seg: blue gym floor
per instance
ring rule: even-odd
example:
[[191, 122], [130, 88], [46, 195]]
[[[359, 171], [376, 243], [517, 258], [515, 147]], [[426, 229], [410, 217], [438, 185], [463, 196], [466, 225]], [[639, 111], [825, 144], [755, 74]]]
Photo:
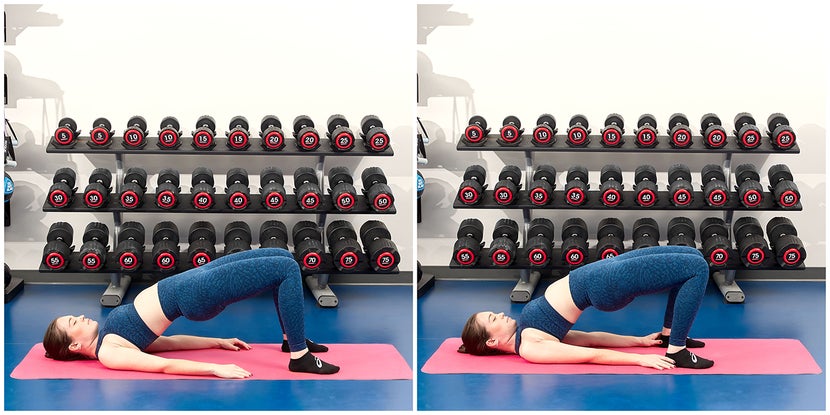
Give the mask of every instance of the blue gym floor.
[[[72, 380], [16, 380], [8, 376], [35, 342], [41, 342], [46, 325], [57, 315], [82, 314], [100, 321], [110, 309], [99, 306], [100, 296], [105, 287], [100, 285], [29, 285], [5, 307], [5, 410], [406, 410], [412, 410], [413, 384], [411, 380], [377, 381], [243, 381], [213, 380], [130, 381]], [[338, 308], [320, 308], [307, 289], [305, 293], [306, 335], [320, 343], [386, 343], [394, 345], [412, 368], [413, 345], [412, 332], [412, 286], [334, 285], [333, 289], [340, 302]], [[204, 322], [195, 322], [179, 319], [168, 330], [168, 334], [182, 333], [214, 337], [237, 337], [251, 343], [280, 343], [283, 335], [265, 328], [273, 327], [276, 316], [270, 293], [230, 305], [217, 318]], [[129, 291], [125, 302], [131, 301], [144, 285], [135, 284]]]
[[[430, 375], [419, 370], [447, 337], [457, 337], [470, 314], [481, 310], [503, 311], [517, 318], [524, 304], [510, 302], [509, 295], [516, 281], [475, 281], [437, 280], [434, 287], [418, 299], [417, 323], [418, 377], [418, 410], [826, 410], [826, 386], [825, 373], [817, 375], [486, 375]], [[738, 281], [746, 296], [744, 304], [727, 304], [715, 284], [711, 282], [692, 331], [691, 338], [796, 338], [805, 345], [821, 368], [826, 373], [825, 282]], [[662, 322], [666, 293], [639, 297], [623, 310], [611, 313], [588, 309], [577, 322], [574, 329], [608, 331], [624, 334], [643, 335], [658, 331]], [[538, 297], [553, 280], [541, 280], [533, 297]]]

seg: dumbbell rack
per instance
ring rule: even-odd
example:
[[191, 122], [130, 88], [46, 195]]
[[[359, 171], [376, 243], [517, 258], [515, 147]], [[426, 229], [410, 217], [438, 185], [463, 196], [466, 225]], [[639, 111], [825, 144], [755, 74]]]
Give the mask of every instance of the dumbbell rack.
[[[334, 151], [327, 137], [319, 137], [320, 145], [315, 151], [301, 151], [297, 149], [296, 138], [284, 137], [285, 148], [275, 151], [262, 150], [252, 146], [244, 150], [232, 150], [227, 147], [227, 137], [214, 137], [215, 147], [210, 150], [198, 150], [185, 145], [172, 149], [162, 149], [150, 144], [158, 142], [158, 136], [145, 136], [147, 146], [139, 149], [122, 147], [123, 136], [112, 136], [110, 146], [98, 146], [91, 143], [89, 136], [79, 136], [72, 147], [59, 146], [50, 141], [46, 153], [83, 154], [112, 154], [115, 158], [115, 188], [106, 207], [95, 209], [86, 207], [81, 201], [82, 197], [75, 196], [70, 206], [58, 209], [44, 202], [43, 212], [112, 212], [115, 227], [112, 231], [112, 240], [116, 242], [121, 222], [121, 214], [129, 212], [178, 213], [247, 213], [290, 214], [316, 214], [316, 222], [323, 236], [322, 242], [326, 247], [325, 228], [327, 213], [338, 213], [331, 202], [330, 195], [324, 194], [319, 208], [313, 211], [306, 211], [296, 208], [296, 195], [286, 195], [286, 207], [276, 212], [259, 207], [260, 195], [251, 193], [249, 209], [235, 210], [225, 206], [226, 195], [216, 194], [214, 207], [208, 210], [199, 210], [182, 203], [177, 209], [167, 210], [159, 208], [153, 203], [155, 195], [145, 193], [142, 207], [135, 209], [127, 209], [120, 205], [118, 198], [124, 175], [123, 161], [125, 155], [196, 155], [209, 156], [228, 155], [301, 156], [317, 158], [315, 169], [320, 187], [324, 191], [324, 165], [326, 157], [339, 156], [361, 157], [366, 156], [394, 156], [391, 146], [380, 152], [371, 152], [356, 144], [349, 152]], [[304, 280], [320, 306], [325, 307], [336, 307], [339, 301], [328, 284], [329, 276], [337, 272], [330, 255], [323, 255], [323, 261], [316, 273], [304, 275]], [[100, 299], [102, 305], [112, 307], [120, 304], [132, 281], [130, 274], [159, 273], [145, 266], [142, 270], [126, 272], [110, 267], [98, 271], [111, 274], [110, 282]], [[355, 208], [343, 214], [396, 214], [394, 205], [382, 213], [369, 208], [365, 196], [358, 194]], [[351, 273], [370, 271], [370, 267], [358, 266]], [[79, 263], [77, 252], [70, 255], [70, 264]], [[80, 266], [70, 265], [66, 270], [70, 272], [81, 272]], [[364, 253], [358, 253], [359, 264], [367, 263]], [[180, 252], [179, 264], [190, 264], [184, 258], [185, 254]], [[182, 143], [190, 143], [193, 137], [181, 136]], [[114, 254], [108, 253], [107, 264], [112, 264]], [[180, 272], [190, 267], [186, 265], [177, 267]], [[42, 263], [40, 272], [50, 272]], [[150, 264], [146, 252], [143, 264]], [[399, 270], [395, 268], [384, 273], [395, 273]]]
[[[580, 148], [566, 144], [566, 134], [555, 134], [552, 145], [540, 146], [533, 143], [531, 134], [522, 134], [517, 143], [510, 145], [498, 144], [498, 134], [488, 134], [481, 143], [473, 144], [466, 143], [462, 136], [458, 141], [456, 151], [486, 151], [523, 152], [525, 160], [525, 185], [532, 182], [534, 153], [552, 152], [591, 153], [691, 154], [695, 153], [720, 154], [724, 156], [722, 164], [728, 189], [732, 189], [731, 164], [733, 154], [799, 154], [800, 150], [797, 144], [785, 150], [777, 149], [765, 138], [757, 148], [747, 150], [739, 147], [734, 134], [727, 134], [727, 144], [720, 148], [708, 148], [703, 144], [704, 136], [692, 135], [692, 145], [683, 149], [671, 147], [669, 135], [657, 135], [657, 145], [647, 148], [637, 147], [635, 135], [622, 135], [623, 143], [617, 147], [606, 147], [601, 144], [601, 136], [597, 134], [588, 134], [588, 143]], [[737, 193], [730, 194], [729, 203], [722, 207], [710, 207], [703, 202], [702, 192], [693, 192], [694, 202], [688, 207], [676, 207], [668, 203], [668, 192], [658, 192], [658, 202], [652, 207], [641, 207], [634, 202], [634, 191], [623, 192], [623, 202], [615, 207], [605, 207], [598, 199], [599, 191], [587, 191], [588, 200], [583, 206], [571, 206], [564, 202], [564, 191], [553, 191], [553, 202], [545, 206], [536, 206], [527, 200], [527, 191], [520, 191], [514, 205], [500, 205], [493, 200], [493, 191], [485, 191], [477, 205], [467, 205], [456, 198], [452, 208], [459, 209], [521, 209], [523, 213], [524, 227], [521, 247], [526, 245], [532, 209], [631, 210], [714, 210], [723, 212], [724, 220], [730, 233], [733, 212], [737, 210], [748, 211], [778, 210], [799, 211], [803, 208], [800, 203], [790, 208], [779, 208], [774, 205], [772, 194], [765, 192], [762, 205], [754, 208], [746, 208], [738, 204]], [[496, 266], [489, 263], [478, 264], [474, 268], [520, 269], [519, 281], [510, 294], [511, 302], [525, 302], [529, 301], [542, 275], [526, 261], [519, 261], [510, 267]], [[731, 261], [712, 275], [727, 303], [742, 303], [746, 296], [735, 282], [735, 271], [740, 268], [740, 261]], [[759, 268], [775, 268], [775, 261], [765, 261]], [[544, 268], [569, 268], [563, 264], [555, 263]], [[450, 268], [468, 268], [456, 263], [453, 257]], [[557, 259], [562, 249], [553, 249], [552, 257]], [[519, 248], [516, 258], [522, 258], [519, 254], [526, 251]]]

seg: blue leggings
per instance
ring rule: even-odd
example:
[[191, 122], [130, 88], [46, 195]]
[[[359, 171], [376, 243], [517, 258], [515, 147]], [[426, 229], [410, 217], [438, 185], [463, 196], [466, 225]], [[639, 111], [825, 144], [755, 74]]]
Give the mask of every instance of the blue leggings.
[[158, 293], [162, 309], [166, 316], [171, 321], [180, 316], [197, 321], [207, 320], [216, 316], [228, 305], [257, 295], [267, 290], [272, 292], [281, 328], [286, 335], [291, 352], [306, 349], [304, 329], [303, 292], [300, 269], [293, 257], [288, 251], [276, 248], [261, 248], [236, 253], [224, 256], [204, 265], [161, 280], [158, 284]]
[[573, 270], [570, 274], [570, 287], [572, 296], [577, 307], [584, 310], [589, 304], [602, 311], [614, 311], [622, 308], [631, 302], [637, 296], [669, 290], [668, 302], [664, 316], [664, 327], [672, 329], [669, 344], [683, 347], [704, 295], [709, 276], [709, 267], [702, 254], [696, 248], [681, 246], [659, 246], [639, 249], [614, 257], [595, 262]]

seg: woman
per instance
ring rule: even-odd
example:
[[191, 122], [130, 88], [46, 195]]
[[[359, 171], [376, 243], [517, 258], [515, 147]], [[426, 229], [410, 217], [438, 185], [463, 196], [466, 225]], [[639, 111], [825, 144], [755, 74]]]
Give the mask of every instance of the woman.
[[[661, 246], [639, 249], [614, 257], [595, 262], [573, 270], [566, 276], [550, 285], [543, 296], [533, 300], [525, 306], [518, 322], [501, 313], [483, 312], [473, 314], [468, 320], [462, 332], [463, 344], [458, 351], [479, 355], [514, 353], [533, 363], [588, 363], [618, 365], [638, 365], [662, 370], [677, 367], [703, 369], [711, 367], [714, 362], [692, 354], [687, 348], [704, 347], [704, 343], [687, 337], [705, 291], [709, 276], [708, 264], [697, 249], [683, 246]], [[584, 310], [591, 305], [602, 311], [614, 311], [622, 308], [637, 296], [670, 290], [662, 332], [638, 338], [601, 332], [583, 332], [570, 329]], [[634, 346], [657, 346], [668, 347], [665, 356], [627, 353], [594, 347], [629, 347]]]
[[327, 348], [305, 339], [303, 313], [303, 290], [299, 266], [288, 251], [275, 248], [261, 248], [224, 256], [205, 265], [163, 279], [138, 294], [132, 304], [124, 304], [112, 310], [99, 330], [98, 323], [83, 316], [63, 316], [56, 319], [47, 328], [43, 342], [47, 357], [59, 360], [98, 359], [104, 366], [113, 369], [192, 375], [211, 375], [223, 378], [248, 378], [251, 373], [236, 365], [222, 365], [178, 359], [168, 359], [151, 354], [156, 352], [188, 349], [221, 348], [230, 350], [251, 349], [248, 344], [238, 339], [221, 339], [179, 335], [161, 336], [179, 315], [194, 321], [207, 320], [214, 317], [228, 305], [268, 290], [272, 291], [280, 325], [284, 333], [282, 350], [290, 353], [289, 371], [323, 374], [337, 373], [339, 367], [322, 361], [309, 352], [325, 352]]

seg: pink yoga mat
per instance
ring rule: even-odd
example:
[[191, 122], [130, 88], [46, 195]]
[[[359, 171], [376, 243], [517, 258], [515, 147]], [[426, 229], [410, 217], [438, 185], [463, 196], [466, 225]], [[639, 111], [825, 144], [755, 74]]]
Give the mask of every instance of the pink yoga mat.
[[[329, 344], [329, 352], [314, 354], [325, 361], [340, 366], [340, 371], [332, 375], [318, 375], [290, 372], [288, 368], [289, 355], [280, 351], [281, 344], [251, 344], [252, 350], [232, 351], [220, 349], [212, 349], [164, 352], [156, 355], [171, 358], [177, 358], [224, 364], [235, 364], [251, 372], [252, 376], [244, 380], [387, 380], [412, 379], [412, 371], [406, 361], [391, 344]], [[123, 371], [107, 369], [96, 360], [92, 360], [61, 362], [46, 358], [42, 344], [37, 343], [11, 373], [11, 377], [17, 379], [122, 379], [137, 380], [194, 379], [217, 380], [221, 378], [210, 376], [175, 375], [132, 371]]]
[[[490, 374], [693, 374], [816, 374], [823, 372], [809, 352], [800, 341], [793, 339], [705, 339], [705, 348], [693, 349], [693, 353], [715, 361], [715, 365], [711, 368], [703, 370], [676, 368], [669, 370], [658, 370], [636, 366], [616, 366], [592, 364], [536, 364], [528, 362], [517, 355], [475, 356], [456, 352], [461, 342], [461, 338], [448, 338], [428, 360], [421, 370], [429, 374], [459, 374], [463, 373]], [[615, 349], [626, 352], [648, 354], [664, 354], [666, 349], [656, 348], [635, 347]]]

